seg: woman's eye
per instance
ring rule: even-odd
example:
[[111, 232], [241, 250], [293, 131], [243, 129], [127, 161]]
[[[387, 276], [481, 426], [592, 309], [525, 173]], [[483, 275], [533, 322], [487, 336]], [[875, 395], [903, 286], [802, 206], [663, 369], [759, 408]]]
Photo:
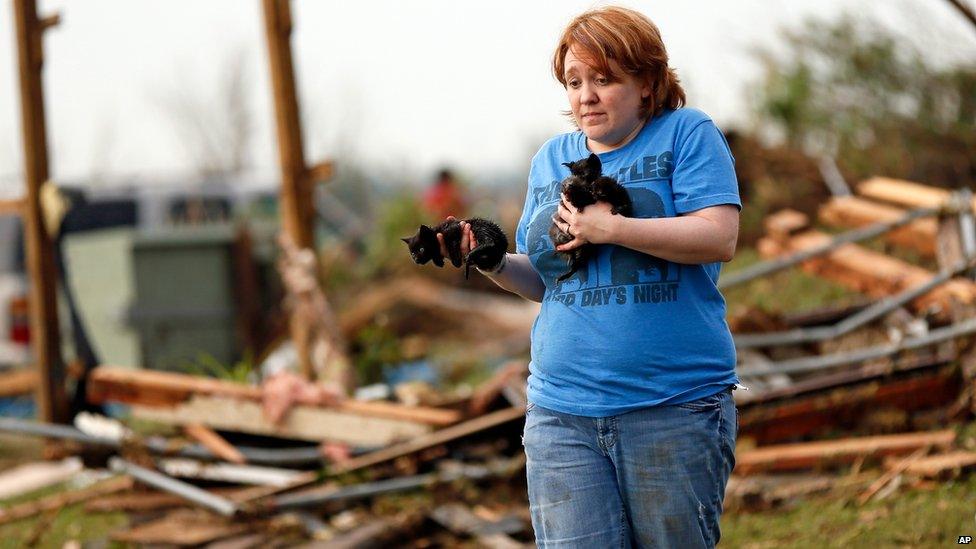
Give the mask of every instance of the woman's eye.
[[579, 87], [580, 85], [580, 81], [574, 79], [567, 82], [567, 83], [569, 87], [575, 89]]
[[603, 85], [607, 85], [610, 81], [605, 77], [601, 76], [596, 78], [595, 79], [596, 84], [603, 86]]

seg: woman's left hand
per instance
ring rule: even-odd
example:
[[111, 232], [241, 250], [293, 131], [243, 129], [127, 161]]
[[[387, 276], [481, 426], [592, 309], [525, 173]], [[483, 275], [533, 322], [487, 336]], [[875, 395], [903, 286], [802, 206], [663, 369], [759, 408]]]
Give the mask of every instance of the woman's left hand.
[[617, 216], [611, 213], [611, 204], [604, 202], [598, 202], [588, 206], [580, 211], [570, 204], [565, 195], [561, 195], [561, 201], [556, 214], [555, 221], [561, 230], [573, 236], [574, 240], [555, 248], [560, 252], [569, 251], [587, 243], [601, 244], [611, 242]]

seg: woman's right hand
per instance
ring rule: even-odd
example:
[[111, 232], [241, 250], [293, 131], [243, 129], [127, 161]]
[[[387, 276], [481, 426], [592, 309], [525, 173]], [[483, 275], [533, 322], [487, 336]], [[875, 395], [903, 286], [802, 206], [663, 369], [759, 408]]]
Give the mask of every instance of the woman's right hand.
[[[460, 256], [463, 258], [467, 256], [470, 251], [477, 247], [477, 242], [469, 224], [465, 221], [460, 222], [462, 233], [460, 244]], [[441, 255], [446, 258], [451, 257], [446, 247], [443, 234], [439, 232], [436, 235], [440, 248]], [[453, 216], [448, 216], [446, 221], [453, 221], [457, 219]]]

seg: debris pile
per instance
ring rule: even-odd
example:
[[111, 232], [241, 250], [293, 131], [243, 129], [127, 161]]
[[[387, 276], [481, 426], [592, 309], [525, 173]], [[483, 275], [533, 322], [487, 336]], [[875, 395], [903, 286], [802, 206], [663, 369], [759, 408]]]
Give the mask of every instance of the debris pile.
[[[448, 328], [471, 354], [510, 357], [471, 392], [447, 394], [400, 385], [372, 401], [318, 389], [296, 374], [257, 386], [178, 373], [98, 366], [86, 378], [90, 406], [126, 406], [134, 420], [168, 427], [165, 435], [140, 434], [113, 419], [82, 413], [70, 427], [0, 417], [0, 432], [44, 437], [66, 460], [0, 473], [0, 494], [16, 494], [80, 476], [87, 480], [65, 491], [1, 508], [0, 524], [38, 516], [48, 521], [65, 506], [84, 502], [85, 513], [125, 512], [130, 524], [111, 533], [111, 540], [131, 543], [255, 547], [268, 544], [364, 548], [393, 543], [415, 547], [446, 546], [527, 547], [533, 545], [520, 439], [525, 406], [526, 360], [529, 330], [539, 306], [496, 294], [457, 289], [422, 277], [403, 277], [390, 284], [378, 285], [337, 310], [333, 327], [347, 339], [380, 316], [401, 336]], [[744, 390], [733, 391], [740, 411], [736, 466], [725, 497], [728, 510], [770, 509], [804, 496], [836, 492], [860, 503], [886, 498], [906, 484], [921, 488], [976, 468], [974, 444], [944, 427], [951, 420], [971, 417], [976, 355], [970, 336], [976, 329], [972, 197], [901, 181], [873, 179], [858, 186], [858, 196], [835, 197], [821, 207], [816, 230], [805, 214], [788, 210], [769, 216], [759, 248], [766, 261], [721, 277], [726, 289], [793, 266], [861, 293], [869, 299], [800, 313], [779, 314], [755, 311], [731, 318]], [[306, 344], [329, 334], [304, 334]]]

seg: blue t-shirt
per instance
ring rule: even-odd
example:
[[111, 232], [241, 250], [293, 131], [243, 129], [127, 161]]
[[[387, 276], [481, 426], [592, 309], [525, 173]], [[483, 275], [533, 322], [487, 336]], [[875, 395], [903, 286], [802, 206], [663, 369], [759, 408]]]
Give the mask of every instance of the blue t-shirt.
[[[564, 413], [592, 417], [606, 417], [653, 405], [682, 403], [710, 395], [738, 381], [735, 371], [735, 349], [725, 317], [725, 301], [716, 286], [721, 264], [680, 265], [617, 245], [599, 245], [588, 263], [570, 278], [556, 283], [556, 278], [569, 270], [566, 261], [555, 253], [548, 232], [560, 198], [560, 183], [570, 172], [561, 164], [589, 156], [584, 133], [577, 131], [550, 139], [533, 158], [525, 205], [516, 233], [516, 252], [527, 254], [546, 287], [539, 316], [533, 325], [528, 401]], [[672, 217], [715, 205], [732, 204], [741, 207], [731, 153], [723, 135], [708, 116], [694, 109], [667, 110], [649, 121], [632, 141], [620, 148], [600, 155], [604, 175], [614, 176], [627, 190], [633, 203], [633, 218]]]

